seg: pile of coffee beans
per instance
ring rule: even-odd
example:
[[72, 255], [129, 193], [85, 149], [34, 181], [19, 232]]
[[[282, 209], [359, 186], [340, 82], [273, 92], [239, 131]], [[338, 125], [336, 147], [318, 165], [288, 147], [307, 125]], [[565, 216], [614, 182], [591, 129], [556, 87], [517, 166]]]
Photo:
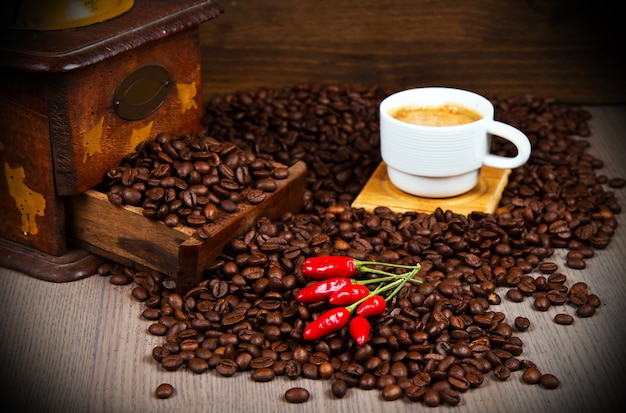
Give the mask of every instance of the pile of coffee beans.
[[[230, 243], [197, 286], [184, 293], [177, 293], [175, 280], [155, 271], [140, 271], [108, 262], [97, 271], [117, 284], [133, 284], [132, 296], [146, 304], [142, 317], [150, 322], [148, 332], [164, 339], [151, 353], [162, 369], [173, 371], [185, 368], [199, 375], [212, 370], [225, 377], [246, 372], [257, 382], [268, 382], [280, 376], [329, 381], [333, 397], [343, 398], [350, 389], [378, 389], [383, 400], [405, 399], [430, 406], [459, 404], [463, 393], [479, 387], [487, 378], [503, 382], [518, 372], [524, 382], [552, 389], [559, 387], [559, 379], [523, 356], [523, 342], [517, 334], [530, 328], [530, 320], [517, 316], [511, 324], [497, 306], [504, 299], [514, 302], [530, 301], [538, 312], [554, 306], [574, 306], [578, 317], [591, 317], [602, 303], [585, 282], [569, 283], [567, 276], [551, 258], [557, 248], [567, 249], [567, 267], [583, 268], [596, 249], [605, 248], [613, 236], [621, 209], [611, 189], [624, 186], [624, 179], [596, 174], [603, 162], [586, 153], [589, 114], [581, 108], [535, 97], [494, 99], [498, 118], [525, 131], [534, 145], [528, 164], [513, 171], [496, 213], [475, 212], [464, 216], [441, 208], [430, 214], [414, 212], [396, 213], [382, 205], [372, 213], [349, 206], [379, 163], [378, 104], [388, 93], [379, 88], [348, 85], [303, 85], [281, 89], [267, 89], [215, 97], [207, 104], [204, 135], [262, 159], [272, 159], [288, 166], [302, 159], [308, 167], [304, 207], [297, 213], [286, 213], [279, 220], [258, 219], [247, 232]], [[302, 305], [294, 299], [295, 292], [308, 283], [299, 270], [305, 258], [318, 255], [345, 255], [361, 260], [421, 265], [421, 285], [407, 284], [381, 316], [373, 318], [371, 339], [362, 347], [355, 344], [346, 328], [311, 343], [302, 339], [303, 327], [328, 308], [327, 302]], [[291, 390], [283, 397], [290, 402], [306, 401], [310, 394], [304, 389]], [[515, 150], [505, 142], [494, 138], [493, 151], [507, 156]], [[560, 313], [554, 321], [565, 326], [574, 321]]]
[[240, 203], [260, 204], [277, 187], [276, 179], [286, 179], [289, 175], [288, 168], [273, 162], [269, 156], [242, 150], [232, 143], [219, 141], [203, 134], [177, 136], [167, 133], [159, 133], [153, 142], [146, 141], [140, 144], [135, 151], [125, 157], [120, 166], [109, 170], [104, 185], [109, 201], [116, 206], [125, 205], [140, 206], [145, 217], [164, 221], [169, 226], [174, 227], [181, 224], [191, 227], [199, 227], [215, 222], [221, 213], [236, 213]]

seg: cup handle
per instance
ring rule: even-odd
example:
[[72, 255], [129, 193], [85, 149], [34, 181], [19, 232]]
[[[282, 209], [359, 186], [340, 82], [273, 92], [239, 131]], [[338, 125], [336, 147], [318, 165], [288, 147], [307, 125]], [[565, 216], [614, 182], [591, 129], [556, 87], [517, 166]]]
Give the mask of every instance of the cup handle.
[[487, 133], [501, 137], [513, 143], [517, 148], [518, 154], [514, 157], [504, 157], [488, 153], [483, 160], [484, 165], [502, 169], [515, 168], [521, 166], [529, 159], [531, 152], [531, 145], [529, 140], [526, 135], [519, 130], [507, 124], [497, 121], [492, 121], [487, 129]]

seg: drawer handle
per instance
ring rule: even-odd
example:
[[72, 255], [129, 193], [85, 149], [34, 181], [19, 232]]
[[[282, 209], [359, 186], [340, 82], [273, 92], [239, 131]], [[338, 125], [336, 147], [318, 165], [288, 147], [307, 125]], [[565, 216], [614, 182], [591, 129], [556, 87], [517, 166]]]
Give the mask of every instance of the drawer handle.
[[169, 92], [171, 82], [169, 73], [165, 68], [155, 65], [151, 65], [142, 67], [128, 74], [118, 85], [115, 91], [113, 101], [113, 106], [115, 111], [118, 116], [126, 120], [133, 121], [143, 119], [158, 110], [165, 100]]

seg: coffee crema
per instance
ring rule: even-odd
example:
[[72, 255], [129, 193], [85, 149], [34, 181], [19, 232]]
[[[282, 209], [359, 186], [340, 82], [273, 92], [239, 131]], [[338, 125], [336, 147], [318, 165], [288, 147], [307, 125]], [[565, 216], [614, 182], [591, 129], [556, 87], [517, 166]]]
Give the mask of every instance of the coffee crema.
[[448, 103], [438, 106], [403, 106], [390, 111], [390, 115], [396, 119], [408, 123], [424, 126], [453, 126], [471, 123], [481, 119], [482, 115], [476, 111], [459, 104]]

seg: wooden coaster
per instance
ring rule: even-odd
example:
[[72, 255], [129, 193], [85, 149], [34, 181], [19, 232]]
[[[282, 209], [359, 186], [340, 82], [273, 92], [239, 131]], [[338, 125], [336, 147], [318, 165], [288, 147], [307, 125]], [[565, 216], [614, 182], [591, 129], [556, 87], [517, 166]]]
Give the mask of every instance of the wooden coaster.
[[470, 191], [456, 197], [444, 198], [424, 198], [409, 194], [395, 187], [388, 178], [386, 164], [382, 161], [352, 204], [353, 208], [363, 208], [371, 213], [377, 206], [385, 206], [399, 213], [410, 211], [432, 213], [438, 207], [444, 210], [448, 210], [465, 215], [475, 211], [491, 213], [495, 212], [507, 182], [511, 170], [488, 167], [482, 167], [477, 186]]

